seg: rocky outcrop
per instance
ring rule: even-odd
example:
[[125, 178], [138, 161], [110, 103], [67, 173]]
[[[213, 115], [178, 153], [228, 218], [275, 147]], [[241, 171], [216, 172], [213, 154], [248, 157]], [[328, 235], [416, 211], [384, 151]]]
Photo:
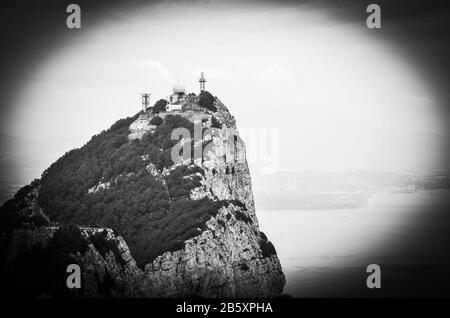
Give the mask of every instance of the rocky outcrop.
[[[150, 159], [149, 155], [140, 156], [137, 160], [145, 164], [142, 170], [120, 175], [121, 178], [139, 178], [143, 170], [150, 174], [166, 190], [170, 205], [171, 197], [167, 180], [179, 166], [197, 167], [192, 174], [184, 175], [181, 180], [199, 180], [183, 200], [197, 201], [206, 199], [218, 206], [200, 227], [191, 229], [194, 235], [189, 235], [173, 248], [168, 249], [146, 263], [138, 267], [124, 239], [115, 235], [111, 228], [81, 227], [82, 236], [90, 242], [86, 250], [71, 253], [83, 271], [83, 289], [77, 296], [90, 297], [112, 296], [117, 297], [181, 297], [189, 295], [197, 295], [207, 297], [271, 297], [279, 295], [283, 290], [285, 278], [274, 247], [260, 230], [255, 210], [251, 180], [245, 154], [245, 146], [238, 133], [235, 120], [224, 104], [217, 99], [209, 110], [201, 107], [192, 98], [181, 110], [156, 114], [149, 112], [141, 113], [131, 124], [127, 123], [129, 133], [124, 142], [133, 143], [133, 139], [141, 139], [147, 134], [154, 134], [158, 126], [150, 124], [156, 115], [162, 119], [170, 115], [177, 115], [198, 126], [193, 129], [202, 135], [185, 137], [182, 142], [189, 142], [194, 138], [195, 144], [204, 145], [202, 155], [192, 159], [173, 158], [173, 165], [159, 169]], [[51, 240], [58, 227], [34, 227], [27, 229], [16, 229], [10, 234], [5, 263], [12, 263], [19, 252], [28, 251], [37, 245], [44, 246]], [[25, 195], [14, 202], [15, 206], [22, 206], [21, 214], [30, 213], [46, 216], [38, 204], [39, 182], [36, 182]], [[87, 195], [93, 196], [113, 190], [120, 176], [116, 175], [105, 179], [94, 179], [90, 186], [83, 189]], [[99, 232], [103, 241], [98, 242]]]
[[[250, 220], [241, 219], [239, 208], [231, 204], [228, 208], [223, 207], [216, 217], [207, 222], [208, 229], [200, 235], [186, 241], [183, 250], [165, 253], [158, 257], [143, 270], [138, 267], [130, 252], [126, 243], [121, 236], [116, 236], [111, 229], [97, 228], [80, 228], [83, 237], [90, 242], [87, 251], [73, 253], [74, 262], [81, 266], [83, 286], [80, 291], [74, 290], [75, 296], [88, 297], [179, 297], [194, 295], [209, 297], [269, 297], [276, 296], [282, 291], [285, 281], [278, 258], [275, 254], [265, 255], [260, 245], [266, 243], [263, 235], [255, 229]], [[18, 255], [29, 252], [36, 246], [46, 247], [59, 227], [41, 227], [33, 229], [18, 229], [12, 233], [6, 259], [6, 266], [13, 264]], [[103, 239], [113, 243], [116, 248], [112, 250], [99, 250], [93, 242], [93, 235], [107, 232]]]
[[185, 242], [185, 246], [183, 250], [165, 253], [146, 266], [141, 282], [140, 288], [144, 296], [155, 297], [176, 297], [195, 294], [207, 297], [269, 297], [277, 295], [282, 291], [285, 281], [277, 255], [264, 255], [260, 245], [264, 240], [250, 219], [246, 221], [237, 219], [236, 212], [241, 213], [238, 207], [231, 205], [227, 208], [222, 208], [218, 215], [207, 222], [208, 229], [200, 235]]
[[[245, 146], [238, 133], [234, 119], [223, 104], [218, 99], [215, 104], [218, 112], [184, 110], [176, 113], [195, 123], [202, 124], [202, 128], [211, 128], [212, 116], [219, 124], [220, 128], [215, 128], [204, 134], [203, 139], [211, 142], [205, 157], [201, 159], [195, 158], [194, 164], [201, 166], [205, 174], [200, 187], [194, 189], [191, 194], [191, 200], [197, 200], [206, 196], [221, 200], [227, 200], [238, 203], [221, 208], [218, 214], [206, 223], [207, 229], [199, 235], [186, 241], [182, 250], [164, 253], [145, 266], [145, 270], [140, 280], [140, 290], [145, 297], [176, 297], [193, 294], [209, 297], [271, 297], [281, 293], [285, 283], [285, 278], [279, 261], [274, 250], [269, 252], [263, 250], [264, 244], [271, 244], [260, 231], [255, 211], [250, 175], [245, 155]], [[130, 139], [140, 136], [144, 127], [149, 127], [147, 133], [151, 133], [150, 125], [146, 125], [141, 122], [153, 117], [143, 113], [130, 127]], [[186, 162], [179, 161], [172, 168]], [[163, 117], [169, 113], [158, 114]], [[139, 130], [132, 129], [139, 126]]]
[[103, 293], [105, 288], [103, 286], [108, 282], [107, 296], [118, 297], [137, 297], [134, 285], [142, 272], [138, 267], [129, 250], [128, 246], [121, 236], [115, 236], [111, 229], [88, 228], [81, 231], [89, 239], [93, 235], [102, 231], [106, 231], [106, 240], [112, 242], [116, 247], [115, 251], [109, 250], [102, 252], [96, 249], [94, 244], [90, 244], [88, 249], [85, 253], [76, 255], [78, 263], [82, 269], [84, 285], [83, 288], [83, 296], [88, 297], [97, 297]]

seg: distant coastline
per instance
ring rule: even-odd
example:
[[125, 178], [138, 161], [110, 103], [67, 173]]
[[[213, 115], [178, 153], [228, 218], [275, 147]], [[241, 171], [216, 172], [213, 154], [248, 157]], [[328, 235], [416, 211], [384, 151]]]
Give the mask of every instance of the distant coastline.
[[[268, 176], [262, 175], [256, 176], [254, 184], [257, 210], [299, 210], [303, 211], [320, 210], [330, 210], [355, 209], [367, 207], [374, 196], [384, 193], [412, 193], [425, 190], [450, 189], [450, 179], [447, 173], [443, 174], [433, 174], [413, 175], [379, 171], [350, 171], [346, 172], [282, 172], [274, 176]], [[273, 184], [278, 184], [278, 192], [273, 191]]]

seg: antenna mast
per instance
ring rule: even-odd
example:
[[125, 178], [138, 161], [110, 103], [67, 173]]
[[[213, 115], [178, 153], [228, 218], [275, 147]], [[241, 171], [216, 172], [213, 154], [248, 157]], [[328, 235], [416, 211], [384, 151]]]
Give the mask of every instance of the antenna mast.
[[201, 92], [205, 91], [205, 87], [206, 79], [204, 76], [204, 72], [201, 72], [201, 76], [199, 80], [200, 86], [200, 92]]
[[142, 107], [142, 111], [145, 113], [147, 110], [149, 106], [150, 102], [150, 93], [141, 93]]

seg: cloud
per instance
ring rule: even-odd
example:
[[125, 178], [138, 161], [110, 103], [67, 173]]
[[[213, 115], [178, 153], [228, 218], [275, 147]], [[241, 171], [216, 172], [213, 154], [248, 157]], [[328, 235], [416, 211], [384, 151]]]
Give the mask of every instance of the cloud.
[[188, 64], [184, 66], [185, 73], [194, 76], [199, 76], [201, 72], [204, 72], [206, 77], [210, 79], [226, 81], [231, 81], [235, 79], [235, 71], [231, 69], [225, 70], [221, 68], [216, 67], [209, 65], [203, 65], [203, 66], [191, 64]]
[[146, 59], [148, 60], [143, 60], [137, 61], [133, 64], [137, 66], [137, 67], [155, 72], [159, 77], [168, 82], [171, 83], [175, 82], [168, 69], [160, 62], [156, 60], [150, 59]]
[[272, 81], [290, 81], [294, 80], [294, 76], [293, 75], [289, 70], [284, 67], [283, 67], [278, 64], [273, 64], [265, 69], [257, 75], [258, 79]]

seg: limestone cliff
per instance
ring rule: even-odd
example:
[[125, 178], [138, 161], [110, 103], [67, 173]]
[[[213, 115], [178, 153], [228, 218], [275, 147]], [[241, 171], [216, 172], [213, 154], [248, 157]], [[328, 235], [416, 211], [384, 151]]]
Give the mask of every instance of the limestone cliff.
[[[109, 295], [125, 297], [181, 297], [194, 294], [209, 297], [272, 297], [281, 294], [285, 283], [284, 275], [273, 245], [259, 229], [253, 197], [250, 174], [245, 155], [245, 146], [238, 133], [235, 120], [223, 103], [216, 98], [210, 110], [200, 107], [196, 96], [188, 96], [181, 110], [155, 113], [150, 109], [135, 116], [124, 129], [121, 124], [119, 129], [126, 131], [127, 141], [123, 141], [121, 135], [100, 144], [94, 137], [92, 143], [98, 142], [97, 148], [112, 144], [114, 150], [107, 153], [112, 157], [118, 152], [126, 153], [126, 147], [134, 147], [161, 139], [162, 132], [170, 131], [167, 122], [177, 116], [185, 122], [201, 127], [193, 130], [194, 136], [183, 137], [179, 142], [202, 148], [201, 155], [188, 158], [180, 156], [169, 161], [165, 156], [170, 150], [169, 146], [161, 145], [161, 149], [146, 152], [139, 148], [139, 158], [133, 157], [133, 169], [116, 169], [114, 160], [102, 173], [90, 173], [91, 162], [99, 163], [100, 154], [91, 156], [97, 161], [88, 161], [89, 153], [82, 147], [83, 154], [69, 153], [67, 161], [57, 162], [44, 173], [41, 183], [37, 180], [32, 188], [33, 197], [25, 196], [32, 205], [23, 204], [19, 197], [13, 205], [19, 213], [30, 210], [39, 212], [47, 221], [82, 225], [91, 222], [118, 229], [121, 236], [116, 236], [111, 229], [104, 230], [109, 249], [99, 251], [93, 243], [89, 243], [89, 248], [73, 255], [82, 268], [86, 290], [77, 296], [102, 296], [104, 292], [104, 280], [108, 280]], [[135, 204], [141, 211], [134, 220], [129, 213], [107, 214], [118, 206], [109, 203], [145, 178], [149, 178], [146, 199]], [[6, 260], [10, 263], [15, 253], [35, 241], [36, 233], [46, 233], [44, 241], [49, 240], [55, 228], [45, 227], [36, 229], [16, 229], [11, 233]], [[79, 191], [71, 190], [60, 191], [57, 185], [62, 175], [60, 171], [70, 172], [76, 170], [67, 179], [73, 187], [75, 179], [84, 182]], [[88, 240], [104, 229], [81, 227], [83, 236]], [[55, 203], [51, 201], [51, 197], [70, 196], [70, 200]], [[138, 238], [128, 228], [135, 228], [142, 233]], [[195, 216], [188, 213], [190, 206], [194, 206]], [[79, 176], [92, 176], [87, 182]], [[155, 246], [168, 246], [155, 252]], [[183, 225], [191, 227], [178, 233]], [[199, 130], [201, 139], [194, 137]], [[159, 188], [157, 197], [151, 196]], [[175, 243], [168, 244], [169, 239]], [[139, 257], [138, 266], [135, 260]], [[91, 147], [89, 143], [84, 148]]]
[[140, 287], [144, 296], [157, 297], [174, 297], [186, 295], [191, 293], [208, 297], [272, 297], [281, 293], [285, 282], [279, 261], [275, 254], [268, 253], [260, 247], [268, 242], [262, 237], [253, 223], [237, 219], [235, 212], [236, 207], [230, 205], [229, 208], [222, 208], [218, 215], [207, 222], [208, 230], [198, 236], [186, 241], [184, 249], [178, 251], [165, 253], [149, 264], [145, 268]]
[[[204, 160], [199, 159], [195, 163], [202, 166], [205, 173], [200, 187], [194, 189], [191, 194], [191, 199], [196, 200], [205, 196], [210, 196], [218, 200], [233, 200], [241, 203], [240, 206], [232, 204], [221, 208], [218, 214], [206, 223], [207, 229], [197, 236], [186, 241], [183, 250], [165, 253], [146, 266], [141, 285], [145, 296], [180, 296], [193, 293], [211, 297], [267, 297], [274, 296], [282, 292], [285, 281], [279, 261], [274, 250], [265, 251], [265, 245], [270, 244], [264, 234], [260, 233], [255, 211], [250, 175], [245, 156], [245, 146], [238, 133], [234, 119], [225, 106], [220, 101], [216, 100], [217, 113], [193, 110], [188, 107], [177, 113], [195, 123], [204, 123], [204, 127], [211, 128], [212, 116], [219, 124], [220, 128], [216, 128], [211, 137], [213, 144]], [[129, 139], [138, 138], [147, 131], [152, 131], [152, 126], [148, 124], [154, 115], [150, 114], [142, 114], [130, 127]], [[175, 168], [177, 163], [168, 170]]]

